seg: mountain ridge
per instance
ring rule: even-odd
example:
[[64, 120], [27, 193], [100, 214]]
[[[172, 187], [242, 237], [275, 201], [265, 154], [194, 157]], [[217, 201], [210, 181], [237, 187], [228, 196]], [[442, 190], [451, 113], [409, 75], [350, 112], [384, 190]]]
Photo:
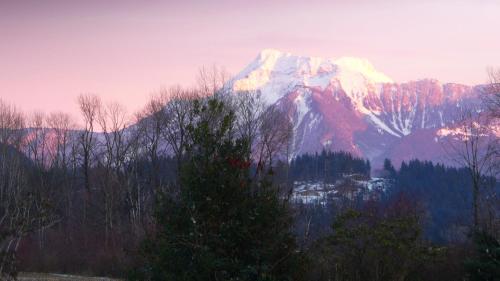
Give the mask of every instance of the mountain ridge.
[[[234, 92], [247, 91], [260, 92], [268, 105], [276, 105], [286, 110], [294, 126], [293, 156], [305, 153], [313, 153], [323, 149], [344, 150], [379, 163], [386, 157], [392, 157], [398, 162], [406, 160], [410, 157], [422, 155], [429, 160], [444, 162], [441, 142], [446, 138], [436, 133], [440, 129], [455, 125], [459, 119], [459, 113], [462, 109], [479, 106], [479, 86], [471, 86], [455, 83], [442, 83], [435, 79], [423, 79], [399, 83], [377, 70], [367, 59], [347, 57], [335, 59], [299, 56], [266, 48], [251, 63], [224, 86]], [[423, 147], [418, 144], [423, 142], [427, 144]]]

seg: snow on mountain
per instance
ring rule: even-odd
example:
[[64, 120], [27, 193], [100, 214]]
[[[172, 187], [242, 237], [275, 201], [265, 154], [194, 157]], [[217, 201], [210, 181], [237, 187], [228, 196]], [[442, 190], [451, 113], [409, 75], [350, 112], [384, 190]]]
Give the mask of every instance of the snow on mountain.
[[458, 84], [442, 84], [436, 80], [429, 79], [400, 83], [394, 82], [391, 78], [375, 69], [373, 65], [365, 59], [346, 57], [337, 59], [299, 56], [270, 49], [262, 51], [247, 67], [228, 82], [227, 87], [234, 91], [259, 91], [268, 104], [275, 104], [291, 110], [290, 114], [295, 129], [293, 149], [295, 155], [307, 152], [314, 152], [325, 148], [335, 150], [345, 150], [377, 162], [388, 156], [406, 160], [405, 155], [394, 155], [394, 149], [404, 154], [403, 148], [407, 149], [407, 155], [419, 155], [421, 146], [413, 142], [420, 142], [429, 137], [435, 147], [427, 147], [436, 151], [440, 145], [434, 141], [438, 129], [454, 124], [458, 117], [457, 111], [463, 107], [478, 103], [477, 88]]
[[297, 87], [311, 87], [324, 90], [329, 85], [336, 80], [348, 93], [352, 93], [353, 98], [360, 94], [367, 92], [367, 88], [378, 83], [390, 83], [393, 81], [384, 74], [377, 71], [367, 60], [350, 57], [344, 57], [336, 60], [316, 57], [308, 57], [296, 56], [289, 53], [284, 53], [276, 50], [266, 49], [259, 54], [255, 60], [251, 63], [233, 79], [232, 84], [233, 90], [240, 91], [251, 91], [260, 90], [268, 103], [274, 103], [285, 93], [292, 90]]

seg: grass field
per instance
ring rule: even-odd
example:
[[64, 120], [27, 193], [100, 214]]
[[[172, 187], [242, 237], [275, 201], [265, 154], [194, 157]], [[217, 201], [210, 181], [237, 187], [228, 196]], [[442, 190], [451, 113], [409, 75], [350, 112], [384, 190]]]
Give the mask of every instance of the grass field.
[[120, 279], [116, 279], [101, 277], [92, 277], [78, 276], [62, 274], [57, 274], [35, 273], [20, 273], [18, 276], [18, 280], [25, 281], [74, 281], [72, 280], [79, 281], [121, 281]]

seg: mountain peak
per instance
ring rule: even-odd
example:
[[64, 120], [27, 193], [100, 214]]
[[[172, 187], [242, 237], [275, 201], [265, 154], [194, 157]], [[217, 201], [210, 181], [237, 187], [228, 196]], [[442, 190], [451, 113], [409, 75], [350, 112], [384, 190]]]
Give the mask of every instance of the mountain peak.
[[358, 94], [365, 91], [371, 85], [382, 83], [393, 83], [392, 79], [375, 69], [371, 63], [366, 59], [353, 57], [342, 57], [337, 59], [317, 57], [299, 56], [273, 49], [264, 49], [259, 54], [256, 59], [252, 62], [231, 81], [231, 87], [237, 91], [261, 91], [266, 99], [271, 103], [273, 103], [289, 90], [299, 87], [312, 87], [324, 89], [332, 83], [340, 83], [342, 87], [349, 94]]
[[259, 52], [258, 58], [263, 60], [269, 57], [275, 57], [284, 55], [290, 55], [290, 53], [283, 52], [279, 50], [270, 48], [266, 48], [268, 49], [264, 49]]

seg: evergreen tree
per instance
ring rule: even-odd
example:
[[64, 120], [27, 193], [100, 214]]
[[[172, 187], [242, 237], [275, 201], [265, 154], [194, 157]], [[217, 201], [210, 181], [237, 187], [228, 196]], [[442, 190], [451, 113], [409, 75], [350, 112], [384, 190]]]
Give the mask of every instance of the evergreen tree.
[[484, 232], [475, 233], [475, 242], [477, 250], [477, 256], [473, 259], [468, 260], [465, 265], [471, 281], [496, 281], [500, 280], [500, 242], [492, 236]]
[[422, 240], [418, 216], [411, 213], [411, 209], [405, 210], [398, 201], [396, 209], [391, 212], [382, 212], [376, 209], [367, 209], [362, 211], [348, 210], [336, 218], [332, 227], [332, 234], [316, 242], [312, 249], [312, 257], [317, 263], [316, 268], [312, 270], [311, 280], [375, 280], [422, 280], [419, 276], [421, 268], [426, 262], [430, 262], [436, 251], [432, 248], [427, 246]]
[[396, 176], [396, 171], [393, 165], [390, 160], [386, 158], [384, 161], [384, 165], [385, 177], [394, 179]]
[[144, 249], [145, 265], [130, 279], [171, 280], [298, 280], [294, 274], [298, 269], [299, 258], [296, 250], [295, 239], [291, 232], [291, 217], [286, 203], [281, 200], [268, 175], [257, 181], [253, 181], [249, 176], [248, 147], [245, 139], [236, 138], [233, 130], [235, 115], [219, 100], [213, 98], [207, 101], [196, 101], [193, 107], [194, 123], [189, 126], [189, 135], [191, 139], [188, 149], [188, 157], [182, 167], [181, 184], [179, 193], [176, 197], [166, 193], [158, 205], [156, 216], [157, 233], [146, 241]]

